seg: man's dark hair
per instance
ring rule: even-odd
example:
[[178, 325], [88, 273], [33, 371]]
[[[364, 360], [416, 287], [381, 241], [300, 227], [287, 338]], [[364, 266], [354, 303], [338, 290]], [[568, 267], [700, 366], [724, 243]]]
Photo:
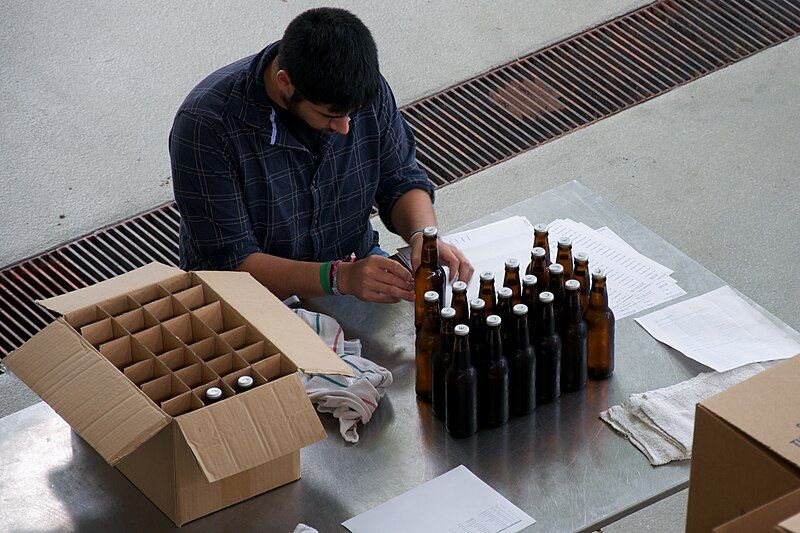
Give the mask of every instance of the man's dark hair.
[[279, 68], [286, 71], [299, 94], [291, 98], [295, 101], [305, 98], [315, 104], [329, 105], [334, 113], [345, 113], [355, 111], [370, 104], [378, 94], [380, 82], [376, 45], [368, 28], [353, 14], [343, 9], [333, 8], [317, 8], [306, 11], [295, 18], [288, 26], [281, 41], [277, 58]]

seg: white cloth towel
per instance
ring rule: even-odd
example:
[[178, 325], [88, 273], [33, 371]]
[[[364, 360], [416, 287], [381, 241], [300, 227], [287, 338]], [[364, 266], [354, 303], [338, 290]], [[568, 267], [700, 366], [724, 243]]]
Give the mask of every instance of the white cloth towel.
[[362, 357], [360, 339], [345, 340], [343, 332], [337, 321], [329, 316], [301, 309], [293, 309], [294, 313], [305, 321], [338, 356], [353, 369], [356, 376], [352, 378], [338, 375], [310, 375], [299, 372], [310, 400], [316, 405], [318, 411], [331, 414], [340, 421], [340, 433], [345, 440], [352, 443], [358, 443], [357, 425], [360, 420], [364, 425], [370, 420], [387, 388], [393, 383], [393, 377], [390, 371]]
[[296, 526], [292, 533], [319, 533], [318, 530], [305, 524], [301, 523]]
[[754, 363], [724, 372], [714, 372], [704, 373], [681, 383], [653, 391], [630, 395], [628, 400], [601, 413], [600, 418], [625, 437], [644, 454], [654, 467], [673, 461], [691, 458], [695, 410], [697, 403], [742, 381], [764, 370], [764, 366]]

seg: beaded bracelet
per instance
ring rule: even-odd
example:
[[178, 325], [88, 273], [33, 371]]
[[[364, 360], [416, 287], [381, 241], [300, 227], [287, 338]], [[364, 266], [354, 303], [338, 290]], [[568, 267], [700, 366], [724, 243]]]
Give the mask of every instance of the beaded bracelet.
[[331, 287], [334, 294], [340, 296], [344, 294], [339, 291], [338, 280], [338, 276], [339, 268], [342, 263], [350, 263], [354, 262], [356, 257], [355, 254], [351, 254], [347, 259], [343, 260], [338, 260], [333, 262], [331, 268]]

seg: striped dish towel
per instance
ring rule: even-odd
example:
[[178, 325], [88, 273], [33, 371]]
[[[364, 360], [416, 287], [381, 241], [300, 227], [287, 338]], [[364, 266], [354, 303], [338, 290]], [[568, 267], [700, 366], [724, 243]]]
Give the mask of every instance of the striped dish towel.
[[370, 420], [380, 400], [385, 394], [385, 389], [392, 384], [393, 378], [390, 371], [362, 357], [360, 339], [345, 340], [343, 331], [336, 320], [328, 316], [302, 309], [293, 309], [294, 313], [306, 322], [337, 355], [354, 370], [356, 377], [352, 378], [338, 375], [309, 375], [298, 371], [310, 399], [319, 412], [330, 413], [340, 421], [340, 433], [347, 442], [358, 443], [357, 425], [359, 421], [365, 424]]

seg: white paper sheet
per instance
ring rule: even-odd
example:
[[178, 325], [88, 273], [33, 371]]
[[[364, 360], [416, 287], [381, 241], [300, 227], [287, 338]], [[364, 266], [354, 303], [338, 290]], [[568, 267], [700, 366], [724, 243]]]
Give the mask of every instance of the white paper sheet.
[[730, 287], [726, 286], [700, 296], [673, 305], [638, 318], [637, 322], [655, 338], [695, 360], [720, 372], [732, 369], [749, 363], [785, 359], [800, 354], [800, 344], [789, 336], [741, 298]]
[[354, 533], [405, 533], [411, 531], [421, 533], [514, 533], [532, 524], [536, 521], [514, 505], [477, 477], [463, 465], [454, 469], [341, 524]]

